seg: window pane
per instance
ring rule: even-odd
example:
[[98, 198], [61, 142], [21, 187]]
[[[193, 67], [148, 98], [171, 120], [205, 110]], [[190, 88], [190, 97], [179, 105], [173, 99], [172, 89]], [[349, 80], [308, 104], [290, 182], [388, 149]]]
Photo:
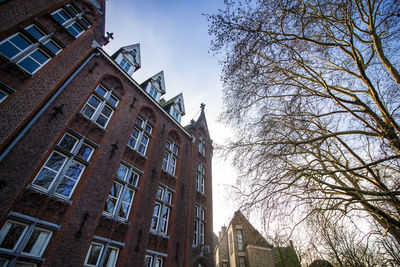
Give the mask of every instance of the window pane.
[[39, 50], [37, 50], [31, 54], [31, 57], [35, 60], [42, 65], [49, 59], [49, 57], [41, 51]]
[[4, 226], [0, 234], [0, 247], [5, 249], [14, 250], [16, 245], [22, 236], [25, 231], [27, 227], [26, 225], [14, 222], [13, 222], [8, 221]]
[[62, 49], [58, 47], [54, 42], [50, 40], [51, 41], [49, 41], [44, 44], [49, 50], [55, 54], [56, 54]]
[[83, 143], [79, 150], [77, 154], [77, 156], [86, 161], [88, 161], [90, 159], [93, 148], [89, 146], [84, 143]]
[[145, 258], [144, 267], [152, 267], [152, 261], [153, 257], [148, 255], [146, 255]]
[[57, 174], [57, 172], [51, 170], [46, 168], [43, 168], [37, 176], [34, 181], [33, 184], [44, 188], [45, 189], [49, 189], [50, 186], [54, 179]]
[[107, 250], [105, 258], [103, 265], [103, 267], [114, 267], [117, 260], [118, 253], [118, 249], [109, 247]]
[[117, 173], [118, 178], [122, 180], [125, 180], [125, 176], [128, 170], [128, 168], [127, 168], [122, 165], [120, 165], [118, 170]]
[[23, 250], [23, 252], [37, 256], [41, 256], [41, 255], [45, 248], [47, 244], [47, 242], [50, 236], [50, 232], [49, 231], [45, 231], [41, 229], [36, 228], [33, 232]]
[[150, 126], [146, 125], [145, 130], [148, 134], [151, 134], [152, 130], [152, 128]]
[[118, 103], [118, 99], [115, 97], [111, 95], [109, 99], [110, 102], [115, 106], [117, 106]]
[[103, 114], [107, 117], [109, 118], [110, 117], [112, 113], [112, 109], [107, 106], [104, 106], [104, 107], [102, 111], [102, 115]]
[[78, 140], [75, 138], [67, 134], [62, 138], [62, 139], [58, 145], [67, 151], [71, 152]]
[[35, 267], [38, 266], [32, 263], [20, 262], [16, 262], [16, 263], [15, 267]]
[[123, 199], [122, 199], [124, 202], [131, 203], [134, 193], [135, 192], [129, 189], [126, 189], [123, 195]]
[[133, 172], [132, 173], [131, 171], [130, 176], [128, 180], [128, 183], [134, 186], [137, 186], [138, 181], [139, 177], [139, 175], [137, 173]]
[[104, 211], [109, 213], [113, 214], [116, 206], [117, 199], [110, 196], [107, 199], [104, 209]]
[[107, 93], [107, 90], [106, 90], [100, 86], [98, 86], [95, 91], [101, 95], [101, 96], [105, 97]]
[[110, 195], [116, 198], [118, 198], [119, 195], [122, 187], [122, 185], [118, 183], [114, 182], [110, 191]]
[[87, 261], [86, 263], [89, 264], [94, 265], [96, 266], [100, 257], [99, 257], [102, 250], [103, 246], [98, 244], [94, 244], [92, 243]]
[[80, 164], [75, 161], [73, 161], [66, 172], [65, 175], [75, 180], [77, 180], [82, 172], [84, 168], [84, 166]]
[[28, 32], [36, 39], [39, 40], [45, 35], [35, 27], [37, 26], [32, 26], [25, 30]]
[[157, 190], [156, 197], [157, 199], [162, 200], [163, 191], [165, 191], [161, 188], [158, 188]]
[[4, 92], [0, 90], [0, 103], [9, 95]]
[[19, 49], [8, 41], [5, 42], [1, 44], [0, 45], [0, 52], [5, 56], [10, 59], [19, 53], [21, 50]]
[[165, 202], [169, 204], [171, 204], [172, 193], [168, 191], [166, 191], [164, 197], [164, 202]]
[[20, 34], [17, 34], [17, 35], [11, 38], [10, 41], [12, 43], [18, 48], [22, 51], [23, 50], [30, 46], [32, 44], [27, 39]]
[[101, 114], [100, 114], [96, 121], [96, 124], [97, 122], [100, 126], [105, 127], [106, 124], [108, 120], [108, 118], [104, 116]]
[[144, 122], [141, 118], [137, 118], [136, 120], [136, 124], [141, 127], [143, 126], [143, 122]]
[[30, 57], [29, 56], [27, 57], [18, 63], [18, 65], [22, 67], [25, 70], [30, 73], [32, 73], [41, 66]]
[[66, 159], [66, 157], [58, 153], [54, 152], [52, 154], [46, 163], [45, 166], [55, 171], [61, 170], [60, 169], [64, 163]]

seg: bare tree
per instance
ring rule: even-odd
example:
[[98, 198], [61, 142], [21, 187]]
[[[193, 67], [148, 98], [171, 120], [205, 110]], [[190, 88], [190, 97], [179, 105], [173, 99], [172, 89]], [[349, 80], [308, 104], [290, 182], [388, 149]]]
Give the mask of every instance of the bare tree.
[[226, 107], [221, 119], [237, 129], [237, 137], [223, 148], [226, 153], [232, 156], [234, 164], [241, 172], [238, 185], [244, 205], [262, 207], [266, 213], [278, 212], [289, 214], [303, 205], [312, 206], [314, 210], [302, 216], [306, 217], [316, 211], [338, 211], [345, 216], [351, 216], [353, 212], [365, 212], [400, 244], [400, 127], [398, 122], [400, 113], [400, 76], [399, 72], [400, 20], [400, 3], [396, 0], [298, 0], [238, 1], [226, 0], [226, 9], [208, 17], [210, 24], [210, 33], [213, 37], [212, 50], [223, 55], [224, 103]]

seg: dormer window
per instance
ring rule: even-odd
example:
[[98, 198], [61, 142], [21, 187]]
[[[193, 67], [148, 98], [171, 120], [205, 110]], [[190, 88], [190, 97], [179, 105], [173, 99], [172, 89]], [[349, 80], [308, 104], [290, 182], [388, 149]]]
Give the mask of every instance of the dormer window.
[[155, 99], [157, 99], [158, 91], [152, 87], [150, 87], [150, 89], [149, 94]]
[[119, 64], [127, 73], [131, 67], [131, 64], [124, 58], [122, 58], [121, 62]]

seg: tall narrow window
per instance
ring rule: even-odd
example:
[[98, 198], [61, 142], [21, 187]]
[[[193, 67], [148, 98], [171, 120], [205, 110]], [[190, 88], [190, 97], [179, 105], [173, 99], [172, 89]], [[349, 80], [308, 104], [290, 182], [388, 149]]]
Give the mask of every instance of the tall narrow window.
[[199, 205], [195, 205], [195, 228], [194, 232], [193, 245], [195, 246], [199, 246], [204, 244], [205, 226], [205, 208]]
[[172, 193], [169, 189], [162, 187], [158, 187], [156, 196], [157, 200], [154, 206], [151, 227], [151, 231], [156, 233], [160, 233], [166, 235], [168, 230], [169, 218], [172, 206]]
[[39, 70], [43, 66], [53, 57], [61, 51], [61, 47], [55, 42], [51, 34], [46, 33], [36, 25], [33, 24], [27, 27], [23, 33], [19, 32], [0, 42], [0, 53], [15, 63], [27, 72], [33, 74]]
[[157, 99], [158, 91], [152, 87], [151, 86], [149, 93], [154, 99]]
[[241, 256], [239, 258], [239, 267], [246, 267], [245, 257]]
[[198, 163], [197, 168], [196, 183], [196, 187], [197, 191], [203, 194], [204, 194], [205, 190], [205, 169], [203, 164], [202, 163]]
[[152, 131], [152, 128], [149, 124], [148, 120], [143, 119], [139, 116], [136, 120], [135, 126], [131, 134], [130, 138], [127, 145], [136, 151], [140, 154], [144, 156], [146, 153]]
[[83, 17], [83, 12], [79, 12], [76, 8], [71, 5], [67, 5], [67, 7], [65, 8], [58, 9], [58, 10], [52, 13], [53, 18], [65, 28], [70, 34], [76, 38], [83, 33], [86, 29], [90, 27], [90, 25], [87, 20]]
[[119, 247], [113, 246], [107, 243], [93, 242], [92, 242], [89, 249], [88, 253], [86, 257], [84, 266], [88, 266], [109, 267], [115, 267], [116, 265], [117, 260], [119, 251]]
[[242, 251], [244, 250], [243, 245], [243, 234], [241, 229], [237, 229], [236, 232], [237, 230], [237, 238], [238, 250]]
[[105, 128], [109, 122], [113, 113], [118, 105], [119, 99], [113, 92], [111, 89], [107, 89], [106, 87], [99, 85], [96, 89], [83, 108], [81, 112], [83, 115], [103, 128]]
[[166, 147], [166, 151], [164, 152], [164, 156], [162, 165], [162, 169], [175, 177], [177, 159], [179, 150], [178, 146], [173, 142], [169, 141], [167, 141]]
[[20, 222], [15, 220], [7, 220], [0, 232], [0, 253], [2, 252], [10, 257], [0, 259], [1, 266], [7, 266], [8, 263], [18, 258], [15, 266], [36, 266], [36, 264], [28, 261], [29, 259], [34, 258], [40, 259], [46, 249], [53, 232], [35, 223]]
[[121, 164], [117, 172], [117, 177], [113, 183], [108, 197], [104, 209], [104, 214], [112, 216], [116, 218], [127, 219], [129, 215], [136, 190], [140, 175], [139, 172], [131, 167]]
[[83, 173], [86, 166], [94, 150], [93, 146], [89, 144], [87, 140], [69, 133], [66, 133], [60, 141], [35, 178], [32, 183], [33, 187], [38, 188], [38, 189], [63, 198], [70, 198]]
[[204, 137], [200, 135], [199, 138], [198, 146], [198, 150], [201, 155], [205, 156], [205, 139]]

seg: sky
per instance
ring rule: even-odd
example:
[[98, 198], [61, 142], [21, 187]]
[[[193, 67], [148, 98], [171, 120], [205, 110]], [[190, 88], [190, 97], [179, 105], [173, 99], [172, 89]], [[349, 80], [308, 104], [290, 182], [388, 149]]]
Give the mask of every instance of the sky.
[[[182, 124], [187, 125], [191, 119], [198, 117], [201, 103], [206, 103], [205, 112], [210, 135], [214, 142], [220, 144], [233, 134], [231, 130], [217, 121], [217, 117], [222, 111], [222, 82], [220, 81], [221, 67], [216, 56], [209, 52], [211, 39], [208, 33], [208, 22], [203, 13], [211, 14], [224, 7], [223, 0], [172, 0], [168, 1], [156, 0], [109, 0], [106, 6], [106, 31], [114, 33], [114, 39], [103, 48], [110, 55], [123, 46], [140, 43], [141, 57], [141, 68], [133, 74], [133, 78], [140, 83], [162, 70], [164, 71], [166, 90], [164, 97], [167, 100], [182, 92], [183, 94], [186, 114], [182, 119]], [[231, 165], [214, 153], [212, 169], [213, 187], [213, 222], [214, 232], [218, 233], [222, 225], [228, 225], [238, 205], [227, 195], [228, 187], [236, 181], [236, 173]]]

